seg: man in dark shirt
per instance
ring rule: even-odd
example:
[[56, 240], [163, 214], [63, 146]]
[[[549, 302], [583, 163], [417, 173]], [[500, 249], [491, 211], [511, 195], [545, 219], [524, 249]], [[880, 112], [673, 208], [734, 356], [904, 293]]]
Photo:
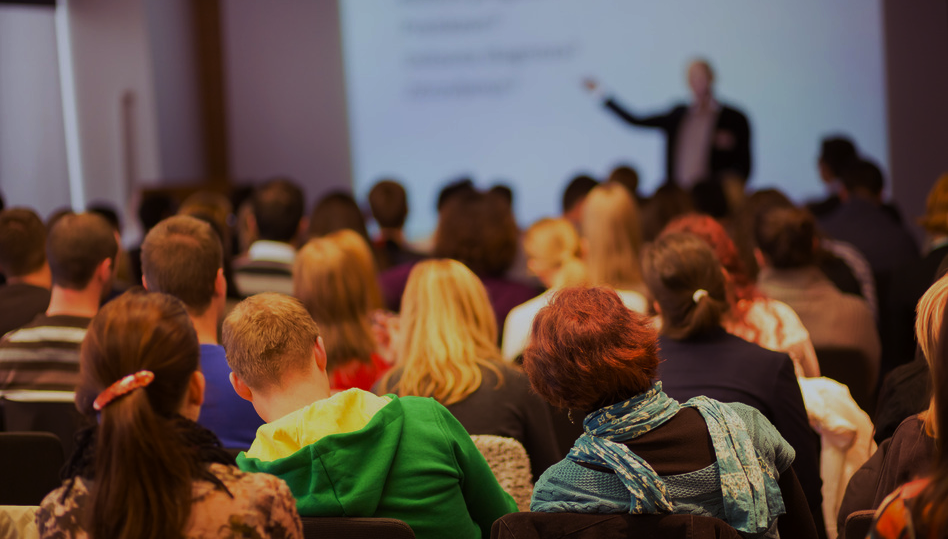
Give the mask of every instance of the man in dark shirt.
[[47, 308], [50, 298], [51, 275], [45, 252], [46, 228], [42, 221], [32, 210], [24, 208], [12, 208], [0, 212], [0, 271], [6, 278], [6, 284], [0, 287], [0, 336], [25, 325]]

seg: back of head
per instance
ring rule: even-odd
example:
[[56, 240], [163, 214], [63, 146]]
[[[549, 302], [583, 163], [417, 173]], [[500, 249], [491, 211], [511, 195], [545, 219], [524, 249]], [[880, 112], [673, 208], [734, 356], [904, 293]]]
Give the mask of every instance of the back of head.
[[227, 197], [220, 193], [208, 191], [200, 191], [191, 195], [182, 203], [179, 211], [179, 215], [187, 215], [200, 218], [206, 221], [213, 222], [216, 231], [223, 232], [222, 238], [230, 238], [229, 232], [230, 228], [228, 222], [234, 212], [231, 202]]
[[368, 312], [383, 308], [383, 302], [378, 280], [378, 269], [372, 249], [365, 237], [350, 229], [344, 229], [329, 234], [325, 237], [338, 245], [346, 255], [349, 261], [347, 264], [352, 271], [357, 272], [360, 278], [360, 285], [363, 289]]
[[850, 139], [844, 136], [834, 136], [832, 137], [824, 138], [821, 143], [819, 161], [827, 168], [829, 173], [835, 178], [841, 178], [846, 171], [859, 159], [856, 147]]
[[368, 199], [373, 216], [380, 228], [399, 229], [403, 227], [408, 214], [407, 194], [403, 186], [398, 182], [391, 180], [382, 180], [375, 184], [369, 192]]
[[143, 241], [141, 255], [143, 275], [149, 289], [174, 296], [181, 300], [192, 313], [199, 315], [204, 313], [210, 305], [215, 293], [216, 280], [223, 263], [223, 251], [220, 239], [209, 223], [196, 218], [182, 215], [168, 218], [154, 226]]
[[[299, 250], [293, 268], [294, 296], [298, 298], [320, 328], [327, 350], [328, 370], [331, 371], [344, 363], [355, 359], [368, 363], [375, 350], [375, 341], [372, 333], [369, 304], [379, 298], [370, 298], [370, 290], [377, 290], [377, 284], [367, 279], [367, 271], [359, 268], [366, 263], [350, 248], [343, 245], [348, 239], [339, 236], [341, 231], [332, 236], [312, 239]], [[355, 232], [346, 231], [351, 234], [362, 240]]]
[[475, 192], [453, 196], [445, 205], [441, 212], [435, 239], [434, 256], [441, 258], [450, 258], [460, 261], [477, 274], [488, 276], [503, 276], [512, 265], [516, 256], [519, 231], [510, 207], [498, 194]]
[[662, 333], [676, 340], [681, 340], [705, 334], [720, 326], [721, 317], [728, 308], [725, 280], [720, 263], [709, 245], [697, 236], [685, 233], [661, 235], [655, 242], [647, 246], [643, 254], [643, 272], [645, 281], [659, 306], [662, 322]]
[[674, 184], [669, 183], [659, 187], [643, 206], [641, 211], [642, 217], [642, 239], [647, 242], [654, 240], [671, 220], [678, 216], [694, 211], [694, 206], [691, 196], [682, 188]]
[[99, 202], [90, 204], [86, 208], [87, 212], [99, 215], [105, 219], [116, 233], [121, 233], [122, 225], [120, 217], [118, 212], [112, 204], [107, 202]]
[[583, 212], [582, 227], [582, 235], [587, 243], [586, 260], [591, 283], [595, 285], [607, 285], [622, 289], [636, 289], [641, 283], [641, 273], [639, 265], [639, 254], [641, 243], [641, 234], [639, 226], [639, 214], [636, 202], [620, 184], [606, 183], [596, 187], [588, 194]]
[[52, 285], [67, 289], [84, 290], [89, 284], [97, 268], [103, 260], [115, 258], [118, 248], [113, 228], [103, 217], [92, 213], [74, 214], [69, 213], [62, 216], [53, 224], [47, 236], [46, 253], [52, 276]]
[[847, 192], [853, 195], [859, 195], [874, 198], [881, 198], [882, 192], [884, 188], [884, 179], [881, 169], [875, 164], [868, 160], [858, 160], [845, 170], [841, 176], [842, 182]]
[[[529, 269], [539, 277], [541, 281], [550, 286], [569, 286], [582, 284], [578, 282], [563, 282], [564, 278], [570, 280], [577, 277], [572, 270], [576, 268], [574, 261], [584, 267], [579, 259], [581, 252], [580, 238], [574, 226], [567, 220], [563, 218], [543, 218], [534, 223], [525, 233], [523, 243]], [[570, 275], [563, 275], [563, 268], [570, 266]]]
[[753, 283], [749, 278], [735, 245], [731, 238], [719, 222], [707, 215], [695, 214], [688, 214], [675, 219], [664, 229], [663, 234], [686, 233], [691, 234], [705, 241], [712, 249], [733, 282], [738, 299], [747, 299], [753, 295]]
[[304, 196], [302, 190], [293, 182], [284, 178], [276, 178], [265, 183], [256, 190], [253, 196], [253, 213], [256, 223], [259, 239], [289, 243], [293, 241], [297, 234], [304, 211]]
[[336, 191], [326, 195], [319, 200], [311, 213], [308, 234], [310, 238], [324, 236], [332, 232], [347, 229], [354, 230], [368, 240], [368, 235], [363, 214], [354, 198], [346, 192]]
[[[411, 271], [402, 300], [399, 364], [402, 368], [396, 389], [399, 394], [431, 396], [443, 404], [449, 405], [464, 399], [480, 386], [482, 379], [480, 367], [486, 367], [499, 374], [499, 370], [493, 365], [501, 358], [497, 344], [497, 324], [485, 288], [477, 277], [460, 262], [445, 259], [420, 262]], [[388, 387], [390, 378], [386, 377], [382, 387]]]
[[505, 184], [496, 184], [489, 189], [489, 193], [496, 196], [512, 208], [514, 203], [514, 194], [512, 188]]
[[562, 198], [562, 213], [565, 214], [572, 210], [576, 205], [585, 199], [592, 189], [596, 187], [600, 182], [587, 175], [579, 175], [572, 179], [564, 190]]
[[530, 341], [524, 352], [524, 369], [537, 393], [554, 406], [587, 413], [607, 405], [617, 403], [648, 390], [657, 373], [658, 359], [657, 335], [647, 317], [629, 310], [614, 291], [605, 287], [587, 288], [574, 287], [560, 290], [548, 305], [542, 308], [534, 319]]
[[225, 350], [228, 363], [234, 373], [254, 391], [268, 390], [281, 385], [292, 377], [311, 375], [315, 367], [313, 360], [314, 347], [320, 334], [317, 325], [301, 303], [294, 298], [277, 293], [262, 293], [243, 300], [225, 318], [222, 329], [222, 343]]
[[169, 196], [163, 193], [147, 192], [143, 194], [138, 206], [138, 216], [145, 233], [162, 220], [173, 215], [176, 212], [174, 200]]
[[450, 183], [443, 187], [439, 193], [437, 200], [436, 209], [440, 213], [446, 204], [454, 197], [466, 195], [476, 192], [472, 180], [468, 178], [463, 178]]
[[199, 348], [195, 331], [183, 306], [175, 299], [162, 294], [131, 291], [106, 304], [92, 320], [82, 345], [80, 364], [81, 381], [76, 398], [77, 407], [91, 417], [96, 418], [93, 399], [122, 378], [144, 371], [153, 373], [153, 380], [145, 386], [121, 395], [104, 405], [98, 415], [98, 429], [88, 530], [91, 537], [181, 537], [188, 521], [193, 480], [205, 473], [195, 451], [180, 433], [178, 415], [199, 364]]
[[639, 175], [637, 170], [627, 165], [622, 165], [613, 169], [609, 176], [607, 181], [618, 183], [627, 189], [630, 195], [636, 197], [638, 193], [639, 181]]
[[25, 208], [12, 208], [0, 211], [0, 270], [7, 278], [24, 276], [40, 270], [46, 262], [45, 248], [47, 231], [41, 219], [32, 210]]
[[926, 213], [919, 221], [929, 234], [936, 238], [946, 236], [948, 236], [948, 172], [940, 176], [929, 193], [926, 202]]
[[816, 249], [817, 233], [815, 220], [806, 209], [792, 208], [774, 208], [759, 215], [754, 228], [757, 246], [769, 264], [776, 269], [791, 269], [804, 267], [815, 263], [817, 253]]

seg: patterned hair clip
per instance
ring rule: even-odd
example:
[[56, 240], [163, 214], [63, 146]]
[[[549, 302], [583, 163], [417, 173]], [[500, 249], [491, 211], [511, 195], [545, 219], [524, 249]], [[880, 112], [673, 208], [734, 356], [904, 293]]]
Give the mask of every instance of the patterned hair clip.
[[154, 379], [154, 375], [151, 371], [143, 370], [136, 373], [125, 376], [111, 385], [97, 396], [93, 403], [93, 407], [96, 411], [100, 411], [106, 406], [117, 398], [130, 392], [136, 389], [148, 386]]

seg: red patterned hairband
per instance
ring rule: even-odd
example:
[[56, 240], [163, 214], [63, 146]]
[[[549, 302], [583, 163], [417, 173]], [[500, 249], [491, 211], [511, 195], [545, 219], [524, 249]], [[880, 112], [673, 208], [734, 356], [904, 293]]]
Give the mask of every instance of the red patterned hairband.
[[93, 407], [96, 411], [100, 411], [115, 399], [136, 389], [148, 386], [154, 379], [154, 375], [151, 371], [143, 370], [136, 373], [125, 376], [111, 385], [97, 396], [93, 403]]

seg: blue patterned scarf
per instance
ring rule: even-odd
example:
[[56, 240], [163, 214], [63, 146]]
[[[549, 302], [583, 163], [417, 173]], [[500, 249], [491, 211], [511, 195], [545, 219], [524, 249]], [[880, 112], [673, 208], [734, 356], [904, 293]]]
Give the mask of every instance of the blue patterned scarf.
[[[584, 434], [579, 438], [567, 457], [573, 461], [607, 467], [614, 470], [631, 495], [630, 514], [669, 512], [673, 510], [664, 483], [651, 466], [630, 450], [623, 442], [636, 438], [658, 427], [676, 415], [683, 406], [663, 393], [661, 382], [656, 382], [651, 389], [627, 401], [606, 407], [591, 413], [584, 420]], [[760, 459], [741, 418], [727, 406], [705, 397], [696, 397], [683, 405], [699, 410], [706, 423], [716, 455], [727, 521], [734, 528], [744, 533], [759, 534], [767, 531], [773, 518], [785, 512], [773, 464]]]

